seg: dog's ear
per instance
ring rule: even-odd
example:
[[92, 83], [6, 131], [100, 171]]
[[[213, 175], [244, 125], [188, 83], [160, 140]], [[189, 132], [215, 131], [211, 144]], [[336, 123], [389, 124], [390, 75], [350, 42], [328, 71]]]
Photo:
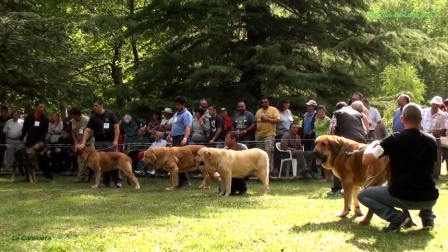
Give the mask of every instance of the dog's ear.
[[333, 153], [331, 154], [336, 154], [340, 152], [341, 150], [341, 148], [340, 143], [338, 139], [334, 137], [327, 139], [329, 140], [328, 144], [329, 142], [329, 147], [331, 152]]

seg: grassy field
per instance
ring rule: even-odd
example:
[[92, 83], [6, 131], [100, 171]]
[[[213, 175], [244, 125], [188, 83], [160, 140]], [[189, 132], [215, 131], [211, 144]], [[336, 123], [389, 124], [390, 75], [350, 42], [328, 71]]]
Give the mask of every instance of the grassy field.
[[[261, 182], [249, 181], [249, 195], [232, 197], [217, 197], [217, 184], [210, 190], [196, 189], [201, 181], [195, 179], [191, 189], [168, 192], [164, 189], [168, 183], [167, 179], [139, 177], [142, 190], [134, 190], [126, 184], [122, 189], [112, 188], [91, 189], [88, 183], [73, 184], [74, 177], [57, 176], [52, 183], [43, 182], [33, 185], [23, 182], [9, 183], [9, 177], [3, 176], [0, 180], [0, 251], [184, 251], [404, 251], [443, 251], [448, 249], [448, 188], [446, 175], [439, 182], [441, 195], [434, 210], [437, 214], [435, 230], [428, 232], [420, 230], [421, 224], [416, 211], [410, 211], [419, 226], [399, 233], [384, 233], [380, 229], [388, 224], [375, 216], [371, 227], [359, 226], [354, 218], [341, 219], [335, 216], [342, 208], [343, 198], [325, 196], [331, 184], [304, 180], [271, 181], [271, 194], [261, 197]], [[43, 237], [47, 240], [21, 240], [28, 236]]]

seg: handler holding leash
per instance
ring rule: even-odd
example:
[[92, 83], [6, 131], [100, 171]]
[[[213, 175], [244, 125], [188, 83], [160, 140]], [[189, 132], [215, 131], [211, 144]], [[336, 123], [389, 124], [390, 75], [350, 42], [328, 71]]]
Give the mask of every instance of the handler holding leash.
[[431, 135], [419, 130], [420, 123], [422, 119], [422, 111], [421, 107], [414, 103], [410, 103], [404, 107], [400, 120], [404, 125], [404, 130], [400, 132], [394, 133], [380, 141], [373, 141], [364, 152], [362, 162], [366, 166], [382, 156], [388, 155], [391, 168], [391, 185], [387, 186], [376, 186], [366, 188], [359, 193], [358, 198], [361, 203], [370, 209], [381, 218], [391, 223], [384, 231], [396, 232], [402, 228], [409, 227], [412, 223], [409, 218], [400, 211], [396, 210], [395, 207], [412, 210], [420, 210], [419, 215], [422, 221], [423, 230], [430, 230], [434, 228], [434, 218], [436, 217], [432, 210], [439, 196], [438, 188], [433, 180], [434, 164], [437, 160], [437, 148], [436, 139]]
[[[114, 152], [118, 152], [118, 139], [120, 132], [118, 120], [116, 116], [110, 111], [104, 109], [102, 99], [96, 99], [93, 103], [94, 112], [91, 116], [83, 133], [82, 141], [80, 147], [83, 149], [93, 133], [95, 140], [94, 146], [97, 151]], [[103, 182], [104, 186], [109, 187], [112, 179], [114, 180], [116, 187], [121, 188], [122, 186], [122, 178], [119, 169], [110, 171], [103, 172]]]

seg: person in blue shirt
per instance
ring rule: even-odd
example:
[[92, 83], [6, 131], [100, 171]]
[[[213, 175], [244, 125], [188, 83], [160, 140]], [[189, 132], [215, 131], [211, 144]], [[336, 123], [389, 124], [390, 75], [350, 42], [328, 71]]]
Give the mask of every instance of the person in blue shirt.
[[[182, 96], [177, 96], [174, 100], [175, 107], [177, 111], [174, 115], [173, 123], [170, 134], [167, 137], [167, 141], [171, 142], [172, 146], [184, 146], [188, 144], [188, 140], [189, 138], [193, 120], [193, 116], [187, 109], [185, 106], [186, 104], [186, 98]], [[189, 187], [191, 184], [188, 177], [186, 173], [179, 173], [179, 181], [178, 188], [182, 188]]]
[[404, 124], [401, 122], [400, 117], [401, 117], [404, 106], [408, 104], [410, 102], [410, 98], [409, 96], [405, 94], [401, 94], [397, 99], [397, 103], [400, 108], [399, 108], [395, 111], [393, 119], [393, 123], [392, 132], [400, 132], [404, 130]]

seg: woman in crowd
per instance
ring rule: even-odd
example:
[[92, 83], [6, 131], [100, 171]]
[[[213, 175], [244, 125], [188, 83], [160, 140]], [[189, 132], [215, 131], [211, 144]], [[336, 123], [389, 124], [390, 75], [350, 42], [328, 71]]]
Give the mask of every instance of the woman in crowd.
[[197, 108], [195, 109], [194, 110], [194, 116], [192, 124], [191, 133], [190, 143], [193, 144], [203, 144], [208, 143], [208, 138], [210, 134], [210, 122], [205, 116], [205, 110], [201, 108]]
[[[294, 120], [291, 111], [289, 110], [290, 104], [290, 100], [286, 98], [281, 98], [278, 103], [277, 105], [277, 109], [279, 113], [280, 117], [281, 123], [276, 125], [276, 130], [275, 143], [280, 142], [282, 136], [290, 130], [290, 126]], [[281, 158], [280, 156], [281, 154], [275, 147], [274, 158], [274, 167], [279, 167]]]
[[[330, 123], [330, 119], [326, 114], [326, 110], [325, 106], [321, 105], [317, 107], [317, 116], [315, 122], [314, 129], [315, 127], [315, 134], [316, 138], [322, 135], [324, 135], [328, 133], [329, 123]], [[331, 170], [323, 169], [325, 168], [320, 167], [322, 179], [323, 182], [330, 182], [331, 180]]]
[[52, 143], [56, 143], [61, 135], [63, 128], [63, 124], [59, 114], [57, 113], [53, 113], [49, 124], [48, 131], [46, 139], [47, 142]]
[[149, 122], [147, 126], [147, 130], [149, 137], [149, 139], [151, 143], [154, 142], [155, 138], [155, 135], [158, 131], [159, 126], [161, 122], [161, 113], [156, 111], [155, 110], [152, 114], [152, 118], [150, 122]]

